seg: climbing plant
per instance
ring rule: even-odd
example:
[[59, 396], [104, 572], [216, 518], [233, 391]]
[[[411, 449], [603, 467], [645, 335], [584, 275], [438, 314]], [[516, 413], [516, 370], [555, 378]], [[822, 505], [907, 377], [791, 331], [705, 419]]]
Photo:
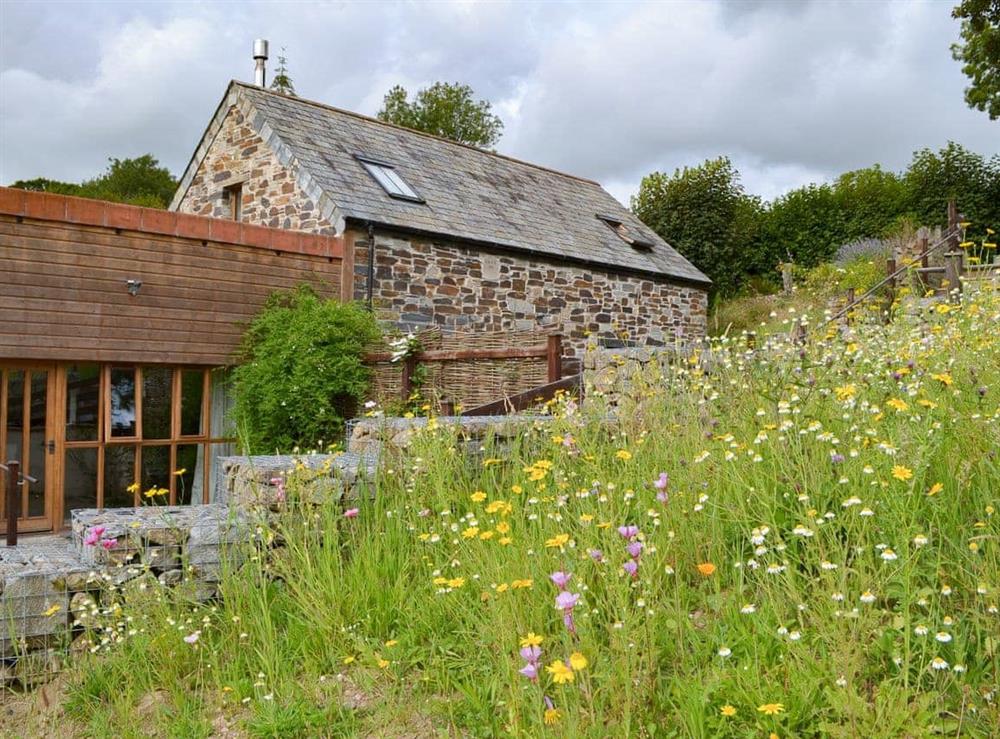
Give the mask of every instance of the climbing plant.
[[369, 371], [362, 361], [364, 352], [381, 334], [373, 315], [359, 304], [346, 304], [322, 297], [312, 288], [304, 285], [288, 292], [274, 293], [249, 327], [242, 341], [240, 363], [233, 372], [234, 404], [234, 421], [246, 450], [251, 453], [272, 453], [320, 446], [337, 440], [346, 420], [356, 409], [369, 385]]

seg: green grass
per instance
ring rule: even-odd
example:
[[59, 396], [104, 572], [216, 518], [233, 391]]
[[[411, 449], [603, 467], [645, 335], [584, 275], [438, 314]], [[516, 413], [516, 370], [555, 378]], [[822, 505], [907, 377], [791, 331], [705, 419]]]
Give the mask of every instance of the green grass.
[[[482, 459], [466, 458], [449, 430], [432, 428], [382, 471], [377, 499], [362, 503], [358, 518], [345, 518], [341, 506], [291, 507], [272, 532], [286, 542], [282, 549], [255, 548], [252, 561], [226, 577], [220, 603], [201, 607], [160, 591], [109, 615], [110, 645], [77, 666], [67, 710], [86, 735], [208, 736], [221, 718], [249, 736], [496, 736], [807, 737], [990, 736], [996, 734], [1000, 587], [998, 544], [1000, 413], [1000, 300], [981, 296], [956, 309], [916, 320], [815, 336], [805, 348], [774, 339], [750, 353], [740, 340], [722, 340], [711, 353], [630, 375], [610, 423], [604, 398], [592, 396], [582, 408], [555, 403], [551, 422], [523, 433], [507, 448], [487, 442]], [[571, 634], [554, 604], [558, 589], [549, 576], [559, 570], [573, 574], [566, 588], [580, 595]], [[542, 636], [538, 682], [520, 675], [519, 641], [530, 632]], [[643, 545], [636, 578], [629, 577], [623, 525], [636, 525]], [[545, 667], [578, 653], [588, 662], [559, 685]], [[653, 483], [663, 471], [670, 475], [664, 503]], [[774, 716], [759, 709], [781, 703]]]

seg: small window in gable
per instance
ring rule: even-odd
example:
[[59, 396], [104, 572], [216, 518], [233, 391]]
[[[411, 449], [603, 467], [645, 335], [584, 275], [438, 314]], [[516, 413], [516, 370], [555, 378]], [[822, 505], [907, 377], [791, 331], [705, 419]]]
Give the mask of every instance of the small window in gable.
[[391, 164], [358, 155], [357, 159], [373, 179], [393, 198], [419, 203], [426, 202], [416, 192], [402, 177]]
[[235, 183], [224, 187], [225, 198], [229, 208], [229, 215], [232, 220], [237, 221], [242, 221], [242, 209], [243, 183]]
[[628, 228], [621, 219], [607, 215], [597, 214], [597, 218], [601, 220], [619, 236], [624, 241], [634, 248], [640, 251], [651, 251], [654, 246], [653, 242], [644, 239], [630, 234]]

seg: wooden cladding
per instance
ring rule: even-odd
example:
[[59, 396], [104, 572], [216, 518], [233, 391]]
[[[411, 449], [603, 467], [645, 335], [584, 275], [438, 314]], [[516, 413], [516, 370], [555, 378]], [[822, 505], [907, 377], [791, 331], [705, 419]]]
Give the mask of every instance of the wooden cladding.
[[[0, 359], [16, 359], [212, 365], [231, 365], [244, 330], [272, 292], [310, 283], [327, 296], [339, 297], [342, 284], [342, 248], [334, 257], [160, 234], [6, 214], [0, 208]], [[134, 296], [129, 291], [129, 281], [142, 282]]]

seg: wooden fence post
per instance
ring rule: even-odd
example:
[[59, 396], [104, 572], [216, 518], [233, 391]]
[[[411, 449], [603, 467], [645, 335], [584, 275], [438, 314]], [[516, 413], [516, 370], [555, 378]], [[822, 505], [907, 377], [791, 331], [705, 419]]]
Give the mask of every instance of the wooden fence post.
[[783, 293], [787, 295], [792, 293], [794, 285], [793, 280], [793, 264], [789, 262], [782, 262], [781, 267], [782, 283]]
[[960, 293], [962, 290], [961, 276], [962, 272], [962, 254], [959, 252], [950, 252], [945, 255], [946, 261], [946, 278], [948, 285], [948, 294], [956, 290]]
[[548, 336], [547, 343], [547, 359], [548, 365], [547, 369], [548, 381], [550, 383], [555, 382], [562, 379], [562, 336], [558, 334]]
[[402, 367], [401, 384], [401, 398], [404, 403], [408, 401], [412, 392], [413, 386], [413, 376], [416, 365], [416, 361], [415, 356], [411, 355], [404, 358]]
[[896, 258], [888, 258], [886, 264], [888, 281], [887, 286], [887, 313], [891, 313], [892, 306], [895, 300], [897, 279], [894, 275], [897, 269]]
[[6, 508], [6, 546], [17, 546], [17, 519], [21, 504], [19, 491], [20, 477], [19, 461], [8, 461], [6, 468], [7, 475]]
[[956, 202], [953, 200], [949, 200], [947, 209], [948, 217], [948, 228], [951, 232], [948, 241], [948, 251], [958, 250], [960, 242], [960, 236], [957, 229], [960, 221], [960, 216], [958, 211]]

